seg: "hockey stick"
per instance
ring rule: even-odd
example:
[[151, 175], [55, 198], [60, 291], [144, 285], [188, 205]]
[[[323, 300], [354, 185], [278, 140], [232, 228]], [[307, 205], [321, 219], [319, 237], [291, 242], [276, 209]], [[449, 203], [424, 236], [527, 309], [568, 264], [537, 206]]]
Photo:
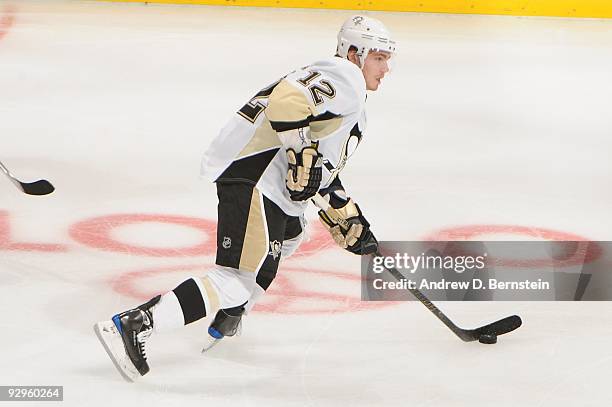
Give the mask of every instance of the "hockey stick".
[[[464, 329], [459, 327], [449, 318], [419, 290], [415, 288], [408, 288], [408, 291], [428, 309], [457, 336], [465, 342], [470, 342], [479, 340], [482, 335], [491, 335], [498, 336], [513, 331], [522, 325], [522, 321], [519, 316], [513, 315], [474, 329]], [[312, 199], [316, 206], [326, 211], [330, 208], [329, 203], [322, 196], [317, 193]], [[403, 281], [405, 278], [397, 269], [384, 267], [390, 274], [399, 281]], [[373, 257], [383, 257], [380, 252], [376, 251]]]
[[[480, 327], [475, 329], [464, 329], [459, 327], [449, 318], [419, 290], [415, 288], [408, 288], [408, 291], [416, 298], [456, 335], [462, 340], [468, 342], [479, 340], [482, 335], [493, 335], [498, 336], [513, 331], [522, 325], [522, 321], [520, 317], [516, 315], [510, 316]], [[394, 268], [385, 268], [390, 274], [399, 281], [406, 279], [399, 271]], [[376, 257], [383, 257], [378, 250], [375, 254]]]
[[45, 180], [40, 180], [30, 183], [25, 183], [20, 181], [12, 175], [10, 171], [6, 168], [2, 162], [0, 162], [0, 168], [4, 173], [11, 181], [18, 188], [23, 192], [30, 195], [46, 195], [52, 193], [55, 189], [53, 185], [49, 181]]

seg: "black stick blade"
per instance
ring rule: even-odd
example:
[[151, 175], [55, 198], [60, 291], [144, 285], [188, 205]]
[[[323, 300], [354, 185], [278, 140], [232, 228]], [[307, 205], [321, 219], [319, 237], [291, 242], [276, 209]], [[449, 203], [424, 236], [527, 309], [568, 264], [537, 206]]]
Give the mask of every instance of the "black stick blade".
[[514, 331], [522, 325], [522, 321], [520, 317], [516, 315], [513, 315], [476, 329], [478, 336], [485, 334], [493, 334], [497, 336], [505, 334]]
[[30, 183], [19, 182], [23, 191], [27, 194], [32, 195], [46, 195], [52, 193], [55, 189], [53, 185], [49, 181], [45, 180], [40, 180]]

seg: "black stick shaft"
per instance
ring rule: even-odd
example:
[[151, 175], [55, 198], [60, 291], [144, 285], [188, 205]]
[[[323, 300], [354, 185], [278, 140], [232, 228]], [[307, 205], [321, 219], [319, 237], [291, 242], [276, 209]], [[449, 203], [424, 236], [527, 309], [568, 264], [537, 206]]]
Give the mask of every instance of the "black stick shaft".
[[[461, 334], [462, 329], [455, 324], [434, 304], [419, 290], [415, 288], [408, 288], [408, 291], [418, 300], [430, 311], [443, 323], [454, 333], [463, 340], [465, 335]], [[399, 281], [403, 280], [405, 278], [397, 269], [393, 268], [384, 268], [395, 278]], [[381, 253], [376, 251], [375, 256], [382, 257]]]
[[[443, 323], [458, 337], [465, 342], [469, 342], [477, 340], [484, 334], [490, 334], [501, 335], [513, 331], [522, 325], [522, 321], [520, 317], [516, 315], [510, 316], [475, 329], [464, 329], [459, 327], [435, 305], [419, 290], [415, 288], [409, 288], [408, 291], [439, 319]], [[399, 281], [405, 278], [396, 268], [385, 268], [390, 274]], [[374, 255], [378, 257], [383, 257], [377, 250]]]

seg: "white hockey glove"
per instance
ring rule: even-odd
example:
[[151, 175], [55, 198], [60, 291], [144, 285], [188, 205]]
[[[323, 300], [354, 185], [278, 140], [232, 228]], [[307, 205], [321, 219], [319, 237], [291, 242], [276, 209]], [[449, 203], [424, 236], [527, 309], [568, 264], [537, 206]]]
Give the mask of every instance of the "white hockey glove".
[[289, 167], [286, 179], [286, 186], [293, 201], [303, 201], [308, 199], [318, 192], [322, 178], [322, 155], [317, 151], [318, 143], [312, 143], [312, 145], [304, 148], [298, 153], [292, 148], [287, 149], [287, 158]]
[[378, 249], [378, 242], [371, 231], [369, 222], [365, 218], [357, 205], [352, 199], [348, 198], [339, 206], [337, 200], [331, 199], [331, 206], [326, 210], [319, 210], [318, 214], [323, 225], [327, 228], [335, 242], [341, 247], [355, 254], [364, 255], [375, 253]]

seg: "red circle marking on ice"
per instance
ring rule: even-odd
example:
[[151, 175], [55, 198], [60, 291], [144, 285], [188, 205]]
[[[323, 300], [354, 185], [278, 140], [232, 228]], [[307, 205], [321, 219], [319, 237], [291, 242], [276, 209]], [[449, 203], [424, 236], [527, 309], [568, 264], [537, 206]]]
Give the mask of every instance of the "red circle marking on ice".
[[0, 15], [0, 40], [7, 35], [10, 30], [14, 24], [15, 20], [16, 8], [10, 5], [6, 5], [2, 11], [2, 15]]
[[321, 251], [333, 248], [339, 248], [333, 240], [330, 233], [325, 229], [318, 220], [308, 231], [309, 240], [302, 243], [299, 247], [294, 256], [308, 256], [319, 253]]
[[[88, 219], [77, 223], [70, 228], [70, 236], [76, 241], [90, 247], [102, 250], [158, 257], [180, 257], [210, 255], [216, 252], [216, 223], [205, 219], [181, 216], [146, 214], [117, 214]], [[163, 248], [139, 246], [118, 241], [111, 236], [112, 230], [117, 227], [149, 222], [172, 224], [194, 228], [201, 232], [203, 236], [202, 242], [196, 245], [179, 248]]]
[[[298, 288], [298, 286], [288, 275], [282, 274], [277, 276], [269, 290], [266, 292], [266, 296], [274, 295], [275, 301], [271, 303], [259, 304], [254, 307], [254, 311], [258, 311], [282, 314], [314, 314], [336, 312], [351, 312], [383, 308], [397, 304], [397, 302], [387, 301], [362, 301], [359, 296], [351, 296], [340, 294], [320, 292], [312, 290], [305, 290]], [[318, 279], [324, 280], [335, 279], [359, 282], [361, 278], [359, 275], [352, 275], [326, 270], [316, 270], [298, 267], [290, 267], [283, 270], [292, 274], [299, 273], [316, 274]], [[302, 309], [294, 307], [292, 308], [293, 303], [305, 299], [310, 300], [315, 302], [320, 301], [332, 302], [338, 305], [326, 308], [306, 309], [307, 304], [303, 304]]]
[[458, 240], [467, 240], [479, 236], [487, 234], [508, 234], [523, 235], [531, 237], [540, 238], [547, 240], [564, 241], [589, 241], [585, 237], [574, 234], [545, 228], [510, 225], [467, 225], [463, 226], [451, 227], [441, 229], [423, 238], [423, 240], [439, 240], [443, 241]]
[[575, 244], [568, 243], [563, 252], [552, 259], [500, 259], [488, 257], [487, 262], [500, 266], [523, 268], [553, 267], [565, 267], [591, 263], [601, 257], [603, 250], [601, 246], [580, 235], [546, 228], [511, 225], [466, 225], [454, 227], [444, 228], [423, 237], [424, 241], [458, 241], [474, 239], [479, 236], [493, 234], [509, 234], [526, 236], [546, 240], [564, 242], [579, 242]]
[[24, 251], [29, 252], [65, 252], [68, 250], [67, 246], [60, 244], [34, 243], [15, 243], [11, 241], [11, 229], [9, 220], [9, 212], [0, 210], [0, 250]]
[[[382, 308], [396, 304], [396, 302], [364, 302], [357, 296], [352, 296], [301, 289], [292, 281], [294, 273], [302, 273], [315, 274], [318, 279], [324, 280], [330, 278], [359, 282], [361, 277], [327, 270], [314, 270], [309, 268], [293, 267], [284, 267], [277, 275], [269, 290], [265, 293], [265, 298], [272, 296], [275, 300], [271, 303], [257, 305], [254, 310], [260, 312], [286, 314], [313, 314], [335, 312], [348, 312]], [[111, 286], [117, 293], [128, 296], [144, 301], [163, 292], [140, 290], [137, 283], [144, 278], [167, 273], [182, 272], [190, 272], [196, 270], [202, 271], [209, 267], [205, 265], [179, 265], [138, 270], [125, 273], [118, 277], [113, 278], [110, 282]], [[328, 301], [338, 305], [319, 308], [316, 303], [314, 309], [307, 309], [309, 301]], [[294, 306], [297, 301], [304, 301], [308, 302]]]

